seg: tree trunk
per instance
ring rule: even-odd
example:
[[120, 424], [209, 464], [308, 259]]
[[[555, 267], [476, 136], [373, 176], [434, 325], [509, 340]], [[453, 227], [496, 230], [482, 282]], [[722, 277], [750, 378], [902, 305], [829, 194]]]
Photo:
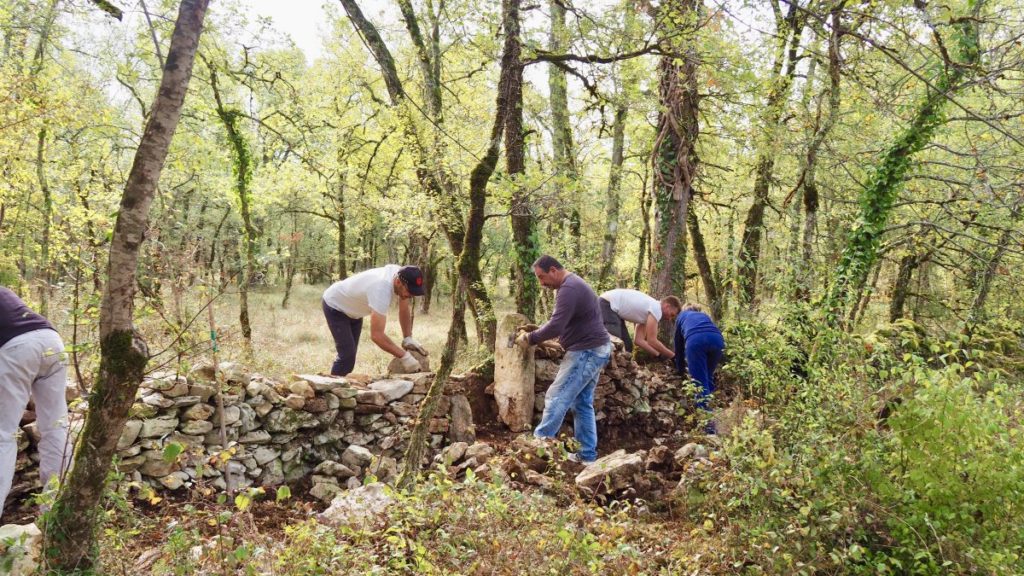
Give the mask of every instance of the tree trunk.
[[410, 487], [416, 484], [423, 463], [424, 455], [429, 437], [429, 424], [435, 413], [455, 363], [460, 340], [464, 340], [466, 330], [465, 321], [466, 295], [468, 288], [460, 279], [453, 288], [453, 310], [445, 346], [438, 369], [423, 401], [416, 421], [410, 436], [404, 459], [402, 471], [397, 483], [401, 487]]
[[737, 287], [740, 305], [753, 309], [757, 293], [758, 268], [764, 222], [765, 209], [768, 203], [783, 116], [789, 96], [793, 78], [796, 72], [797, 54], [805, 16], [798, 9], [798, 4], [792, 3], [785, 18], [776, 13], [776, 30], [779, 38], [771, 78], [771, 88], [765, 103], [765, 112], [761, 128], [761, 141], [758, 145], [752, 203], [746, 217], [737, 260]]
[[421, 313], [425, 315], [429, 314], [436, 283], [439, 276], [437, 271], [439, 263], [444, 259], [435, 256], [436, 248], [432, 240], [428, 247], [426, 268], [423, 270], [425, 285], [425, 293], [421, 301]]
[[[555, 175], [559, 177], [555, 183], [556, 192], [561, 192], [561, 204], [555, 216], [558, 226], [559, 236], [564, 232], [564, 222], [569, 221], [569, 239], [567, 247], [563, 237], [558, 238], [558, 243], [566, 247], [565, 255], [582, 274], [586, 273], [582, 262], [575, 262], [580, 252], [580, 225], [581, 220], [578, 207], [578, 195], [579, 173], [575, 153], [568, 104], [568, 94], [565, 70], [556, 63], [550, 63], [548, 69], [549, 96], [552, 118], [552, 127], [553, 168]], [[551, 18], [548, 51], [557, 54], [565, 52], [567, 46], [566, 15], [565, 4], [560, 0], [549, 0], [549, 9]], [[567, 204], [569, 209], [565, 210]]]
[[[699, 96], [697, 82], [697, 66], [699, 59], [691, 39], [688, 46], [676, 46], [680, 40], [664, 40], [668, 45], [670, 55], [662, 57], [659, 64], [659, 91], [660, 113], [652, 157], [654, 179], [652, 196], [655, 202], [654, 257], [652, 263], [650, 294], [658, 299], [674, 294], [681, 298], [685, 296], [686, 219], [698, 163], [696, 147], [699, 132], [698, 117]], [[681, 19], [686, 22], [697, 21], [699, 9], [695, 0], [675, 0], [660, 9], [675, 11], [665, 19], [672, 21]], [[674, 29], [662, 32], [678, 35], [680, 30]]]
[[346, 225], [345, 185], [344, 176], [339, 169], [336, 203], [337, 213], [334, 221], [337, 228], [337, 246], [338, 280], [347, 278], [346, 259], [347, 252]]
[[897, 274], [892, 286], [889, 313], [889, 322], [894, 322], [904, 316], [904, 310], [907, 296], [909, 293], [909, 288], [913, 273], [923, 261], [920, 255], [914, 253], [903, 256], [900, 261]]
[[[640, 202], [642, 226], [641, 233], [638, 241], [637, 260], [637, 264], [634, 273], [634, 289], [639, 290], [643, 289], [643, 280], [646, 269], [645, 264], [645, 258], [649, 250], [651, 230], [650, 229], [650, 209], [652, 201], [647, 183], [646, 170], [640, 187], [641, 191], [641, 197]], [[646, 258], [648, 263], [650, 258]]]
[[[448, 240], [453, 254], [457, 261], [462, 252], [468, 224], [464, 223], [458, 202], [461, 192], [443, 165], [442, 148], [443, 136], [438, 129], [430, 139], [432, 144], [423, 146], [407, 105], [407, 96], [397, 71], [394, 59], [375, 26], [366, 19], [355, 0], [340, 0], [343, 8], [381, 69], [392, 105], [398, 109], [407, 141], [414, 146], [418, 160], [417, 176], [424, 190], [435, 199], [439, 208], [438, 221]], [[424, 84], [427, 95], [427, 112], [433, 127], [438, 128], [442, 123], [440, 96], [440, 51], [437, 27], [435, 22], [431, 47], [426, 45], [411, 7], [406, 0], [400, 0], [400, 6], [406, 26], [415, 47], [420, 67], [424, 74]], [[475, 275], [468, 284], [468, 303], [473, 311], [479, 334], [482, 338], [487, 334], [486, 325], [494, 325], [491, 303], [477, 265], [474, 272], [471, 266], [466, 272]]]
[[50, 257], [53, 201], [52, 193], [46, 179], [45, 162], [45, 146], [47, 130], [45, 126], [39, 130], [37, 141], [36, 170], [39, 187], [43, 197], [42, 214], [42, 224], [40, 254], [41, 263], [40, 272], [39, 313], [44, 316], [49, 316], [49, 303], [50, 287], [52, 282], [51, 275]]
[[255, 276], [255, 262], [256, 232], [252, 222], [250, 204], [252, 200], [250, 186], [253, 169], [252, 153], [239, 121], [243, 116], [241, 111], [225, 106], [220, 95], [215, 68], [207, 61], [210, 72], [211, 85], [216, 103], [216, 111], [224, 126], [234, 154], [233, 171], [235, 178], [235, 189], [240, 202], [240, 215], [243, 223], [244, 239], [244, 261], [242, 277], [238, 279], [240, 312], [239, 319], [242, 333], [247, 350], [251, 352], [252, 334], [248, 303], [248, 290]]
[[[40, 191], [43, 197], [41, 242], [40, 297], [38, 312], [44, 316], [49, 316], [49, 305], [50, 287], [52, 282], [50, 260], [51, 237], [53, 204], [53, 197], [46, 177], [45, 164], [45, 152], [48, 122], [45, 118], [37, 136], [36, 173]], [[45, 50], [56, 17], [59, 0], [52, 0], [44, 17], [44, 21], [39, 36], [29, 76], [36, 79], [44, 67]], [[38, 105], [45, 106], [44, 102]]]
[[[519, 67], [519, 0], [503, 0], [502, 23], [506, 33], [496, 100], [496, 109], [487, 152], [472, 171], [470, 179], [470, 207], [463, 250], [457, 263], [459, 278], [453, 292], [453, 315], [439, 369], [424, 399], [410, 439], [399, 484], [404, 487], [412, 486], [418, 477], [426, 447], [430, 421], [433, 416], [454, 364], [460, 334], [465, 332], [464, 316], [465, 304], [464, 294], [469, 293], [473, 269], [479, 279], [479, 263], [486, 202], [486, 187], [498, 161], [502, 136], [512, 103], [508, 97]], [[488, 310], [492, 323], [483, 327], [492, 331], [483, 338], [493, 352], [496, 327], [493, 311]]]
[[846, 307], [857, 302], [850, 300], [849, 287], [861, 285], [877, 259], [881, 238], [913, 155], [927, 144], [934, 132], [944, 121], [942, 113], [947, 97], [960, 87], [960, 81], [980, 57], [978, 26], [976, 18], [955, 18], [952, 26], [957, 55], [956, 61], [947, 62], [933, 90], [929, 88], [913, 119], [882, 156], [860, 198], [861, 212], [840, 258], [832, 285], [823, 303], [830, 322], [834, 325], [841, 323]]
[[722, 304], [717, 283], [708, 258], [703, 236], [700, 229], [698, 219], [692, 208], [688, 214], [687, 221], [693, 248], [694, 256], [704, 288], [705, 297], [711, 310], [711, 316], [716, 320], [722, 320]]
[[525, 147], [522, 121], [523, 91], [523, 69], [518, 24], [505, 31], [510, 40], [506, 46], [511, 52], [508, 57], [510, 69], [508, 114], [505, 124], [504, 132], [506, 151], [506, 171], [513, 184], [510, 219], [515, 253], [514, 273], [512, 279], [517, 312], [533, 321], [536, 317], [536, 303], [539, 287], [531, 265], [539, 256], [536, 220], [531, 209], [530, 200], [523, 186], [525, 175]]
[[[984, 265], [977, 283], [977, 290], [968, 315], [968, 325], [978, 324], [986, 319], [985, 308], [991, 285], [1001, 262], [1013, 238], [1013, 228], [1007, 228], [1001, 234], [992, 256]], [[1012, 216], [1012, 221], [1016, 222], [1019, 209], [1015, 209]]]
[[830, 82], [829, 86], [828, 109], [826, 119], [816, 131], [808, 148], [805, 161], [805, 172], [803, 178], [803, 203], [805, 215], [802, 238], [802, 251], [800, 273], [797, 278], [797, 299], [808, 303], [813, 285], [813, 251], [819, 203], [819, 193], [816, 178], [817, 161], [820, 148], [836, 122], [841, 101], [841, 67], [840, 44], [843, 33], [841, 15], [844, 2], [840, 2], [831, 12], [831, 30], [828, 49], [829, 66], [828, 71]]
[[624, 133], [628, 109], [624, 103], [616, 106], [613, 133], [612, 153], [606, 204], [606, 219], [604, 239], [601, 255], [601, 265], [597, 287], [602, 290], [612, 288], [614, 283], [612, 279], [618, 231], [618, 222], [620, 210], [620, 195], [622, 169], [624, 158]]
[[93, 562], [94, 540], [99, 518], [99, 504], [103, 494], [111, 461], [148, 359], [148, 348], [133, 327], [133, 294], [139, 252], [147, 227], [149, 210], [171, 141], [178, 122], [189, 81], [208, 0], [182, 0], [159, 89], [124, 190], [111, 242], [107, 290], [104, 294], [99, 323], [101, 351], [100, 370], [72, 468], [53, 507], [46, 529], [47, 544], [43, 548], [52, 567], [67, 571], [89, 569]]
[[881, 265], [876, 265], [872, 276], [872, 280], [865, 290], [863, 286], [860, 291], [860, 295], [857, 300], [858, 304], [851, 311], [848, 321], [847, 330], [852, 332], [863, 318], [865, 311], [876, 289], [881, 270]]
[[287, 309], [299, 258], [299, 251], [301, 235], [297, 228], [297, 217], [294, 213], [292, 216], [292, 229], [289, 238], [289, 252], [286, 265], [285, 278], [285, 290], [281, 305], [282, 309]]

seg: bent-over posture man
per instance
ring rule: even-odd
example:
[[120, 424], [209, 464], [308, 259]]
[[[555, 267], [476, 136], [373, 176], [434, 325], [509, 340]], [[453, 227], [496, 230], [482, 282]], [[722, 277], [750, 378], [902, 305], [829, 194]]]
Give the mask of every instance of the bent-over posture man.
[[41, 436], [39, 446], [40, 458], [40, 476], [44, 486], [55, 476], [59, 476], [67, 466], [69, 452], [67, 444], [66, 357], [62, 340], [50, 323], [42, 316], [34, 312], [10, 289], [0, 286], [0, 513], [12, 485], [17, 455], [15, 435], [30, 397], [34, 398], [38, 430]]
[[[714, 373], [723, 356], [725, 345], [724, 339], [719, 329], [708, 315], [700, 310], [696, 304], [685, 304], [676, 319], [674, 341], [676, 353], [675, 362], [677, 372], [684, 375], [687, 370], [691, 378], [699, 383], [701, 390], [698, 394], [696, 407], [710, 412], [709, 400], [714, 391]], [[710, 423], [706, 429], [709, 434], [715, 434], [714, 424]], [[685, 357], [685, 366], [682, 364]]]
[[597, 296], [589, 285], [578, 276], [568, 271], [553, 257], [545, 254], [534, 263], [533, 270], [541, 285], [557, 291], [554, 310], [549, 321], [533, 332], [524, 332], [517, 337], [516, 343], [525, 349], [556, 336], [566, 352], [554, 381], [546, 392], [544, 410], [541, 422], [535, 430], [534, 435], [541, 438], [555, 438], [569, 409], [574, 413], [574, 434], [581, 447], [579, 453], [568, 455], [571, 460], [587, 464], [597, 460], [596, 418], [593, 405], [594, 393], [601, 370], [608, 363], [611, 353], [610, 338], [602, 323]]
[[610, 334], [623, 340], [627, 351], [632, 352], [634, 343], [630, 338], [626, 322], [635, 324], [636, 345], [656, 358], [672, 359], [676, 354], [657, 339], [658, 324], [664, 316], [672, 322], [682, 307], [679, 299], [674, 296], [669, 296], [659, 301], [648, 295], [636, 290], [628, 289], [614, 289], [602, 293], [599, 298], [604, 326]]
[[[382, 267], [364, 271], [333, 284], [324, 292], [322, 305], [328, 326], [335, 342], [337, 356], [331, 368], [331, 375], [345, 376], [353, 371], [364, 317], [370, 316], [371, 339], [381, 349], [399, 359], [406, 371], [416, 371], [420, 364], [407, 349], [415, 350], [424, 355], [428, 353], [412, 336], [413, 321], [410, 299], [415, 296], [422, 296], [424, 292], [423, 274], [417, 266], [386, 265]], [[399, 296], [399, 320], [403, 336], [402, 347], [395, 344], [385, 333], [387, 317], [393, 295]]]

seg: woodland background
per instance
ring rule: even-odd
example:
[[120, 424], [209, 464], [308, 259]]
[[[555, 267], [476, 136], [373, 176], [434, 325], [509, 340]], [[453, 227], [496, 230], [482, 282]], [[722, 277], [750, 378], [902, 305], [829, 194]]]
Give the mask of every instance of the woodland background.
[[[725, 447], [733, 469], [683, 514], [707, 540], [725, 543], [706, 565], [720, 571], [1003, 572], [1021, 570], [1020, 510], [1024, 485], [1020, 414], [1022, 203], [1024, 199], [1024, 7], [1012, 1], [685, 0], [588, 3], [444, 0], [324, 3], [321, 25], [325, 32], [323, 56], [312, 61], [270, 21], [251, 17], [244, 2], [224, 0], [207, 13], [181, 117], [158, 183], [126, 309], [149, 345], [147, 370], [191, 364], [210, 354], [209, 330], [219, 332], [220, 354], [273, 373], [326, 369], [333, 353], [317, 302], [322, 289], [339, 278], [386, 263], [418, 264], [426, 271], [428, 294], [418, 302], [416, 332], [441, 361], [440, 375], [485, 362], [494, 346], [495, 318], [513, 309], [542, 322], [554, 300], [539, 290], [528, 266], [541, 253], [551, 253], [599, 290], [622, 286], [703, 303], [726, 330], [733, 374], [776, 424], [742, 431]], [[179, 2], [12, 1], [0, 6], [0, 279], [56, 323], [73, 353], [75, 380], [88, 391], [101, 376], [101, 304], [109, 291], [108, 259], [123, 192], [159, 86]], [[379, 372], [387, 360], [364, 344], [357, 371]], [[875, 418], [886, 405], [901, 407], [883, 426]]]

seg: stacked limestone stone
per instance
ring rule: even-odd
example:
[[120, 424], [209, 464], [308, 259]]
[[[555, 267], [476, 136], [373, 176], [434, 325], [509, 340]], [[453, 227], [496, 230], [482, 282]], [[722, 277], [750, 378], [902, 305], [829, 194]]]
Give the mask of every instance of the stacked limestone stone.
[[[594, 405], [599, 426], [612, 427], [628, 426], [633, 431], [652, 436], [668, 434], [681, 428], [685, 413], [692, 411], [692, 391], [667, 363], [638, 364], [621, 347], [615, 351], [614, 363], [610, 363], [602, 373], [595, 391]], [[558, 347], [538, 348], [535, 362], [536, 366], [534, 419], [538, 422], [544, 406], [544, 394], [556, 376], [563, 353]]]
[[[301, 374], [280, 382], [257, 374], [250, 375], [232, 363], [221, 363], [223, 417], [229, 449], [223, 452], [216, 383], [210, 366], [193, 370], [189, 375], [153, 374], [144, 380], [117, 448], [118, 469], [130, 479], [173, 490], [201, 483], [224, 489], [230, 474], [232, 487], [271, 486], [312, 475], [314, 494], [326, 500], [341, 488], [358, 485], [368, 475], [387, 480], [397, 472], [396, 456], [404, 452], [410, 428], [434, 375], [427, 372], [373, 380], [367, 377], [340, 378]], [[432, 447], [441, 448], [449, 431], [457, 431], [460, 438], [473, 434], [471, 415], [462, 408], [469, 404], [459, 395], [445, 398], [430, 425]], [[26, 455], [35, 450], [30, 434], [23, 434], [19, 447]], [[167, 448], [173, 442], [186, 448], [175, 459]], [[34, 466], [22, 466], [27, 473], [36, 471]]]

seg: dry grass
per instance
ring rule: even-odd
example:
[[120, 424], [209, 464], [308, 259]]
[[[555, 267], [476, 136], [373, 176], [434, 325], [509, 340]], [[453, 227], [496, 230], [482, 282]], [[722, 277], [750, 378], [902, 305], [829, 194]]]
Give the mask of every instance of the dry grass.
[[[322, 286], [298, 285], [293, 288], [288, 309], [281, 308], [283, 289], [269, 288], [249, 293], [249, 307], [253, 336], [254, 358], [247, 359], [239, 324], [238, 296], [233, 292], [221, 295], [213, 304], [220, 346], [220, 359], [238, 361], [268, 375], [319, 372], [328, 373], [335, 356], [333, 340], [327, 327], [321, 308]], [[447, 297], [436, 298], [429, 314], [420, 314], [418, 298], [413, 331], [414, 337], [430, 351], [431, 367], [437, 368], [447, 336], [451, 313], [451, 308]], [[354, 372], [370, 374], [384, 374], [392, 357], [370, 341], [368, 319], [364, 323]], [[206, 300], [194, 293], [185, 304], [192, 316], [199, 315], [190, 333], [201, 343], [198, 354], [190, 355], [191, 363], [209, 356], [207, 314], [200, 311]], [[477, 347], [476, 332], [471, 316], [466, 314], [470, 345], [460, 353], [456, 370], [468, 368], [483, 359], [486, 355]], [[148, 337], [168, 342], [172, 335], [159, 328], [162, 322], [154, 315], [139, 321]], [[396, 300], [392, 307], [386, 332], [397, 343], [402, 337], [398, 321]], [[499, 315], [507, 311], [499, 302]]]

